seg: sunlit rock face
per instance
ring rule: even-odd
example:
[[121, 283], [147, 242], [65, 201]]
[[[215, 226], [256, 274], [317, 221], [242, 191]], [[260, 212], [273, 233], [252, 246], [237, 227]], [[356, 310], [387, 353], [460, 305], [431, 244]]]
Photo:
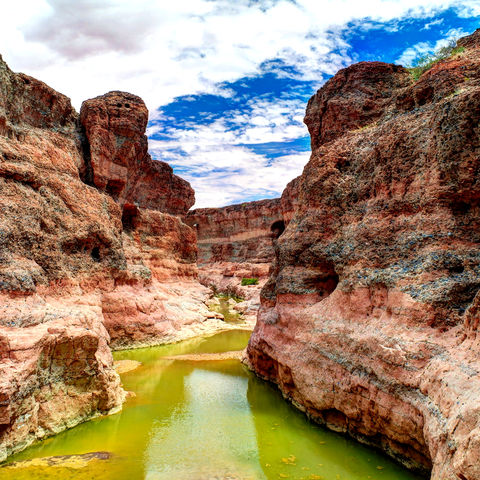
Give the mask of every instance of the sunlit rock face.
[[[260, 290], [267, 280], [271, 263], [275, 256], [274, 249], [276, 240], [286, 228], [282, 207], [281, 199], [270, 199], [243, 203], [220, 208], [203, 208], [190, 211], [184, 221], [195, 230], [197, 236], [198, 250], [199, 279], [204, 285], [209, 286], [221, 292], [227, 292], [246, 299], [246, 303], [240, 305], [242, 313], [254, 321], [259, 307], [259, 296]], [[243, 278], [255, 279], [259, 282], [254, 285], [242, 286]]]
[[152, 160], [148, 152], [148, 140], [145, 134], [148, 118], [148, 111], [142, 99], [126, 92], [113, 91], [101, 96], [83, 102], [80, 114], [80, 118], [88, 143], [86, 150], [87, 167], [86, 176], [88, 181], [117, 200], [120, 204], [129, 203], [138, 207], [157, 210], [175, 215], [185, 214], [195, 201], [193, 190], [188, 182], [173, 174], [172, 168], [164, 162]]
[[[79, 178], [84, 166], [80, 139], [77, 134], [77, 116], [68, 99], [41, 82], [25, 75], [12, 73], [4, 62], [0, 62], [0, 237], [0, 458], [23, 448], [36, 439], [62, 430], [100, 413], [105, 413], [120, 406], [124, 396], [117, 376], [113, 370], [107, 332], [101, 320], [101, 308], [79, 298], [82, 283], [105, 277], [107, 272], [126, 268], [121, 239], [120, 209], [113, 200], [83, 183]], [[74, 291], [68, 290], [75, 283]]]
[[190, 211], [185, 218], [185, 222], [196, 230], [198, 241], [198, 264], [203, 265], [208, 263], [223, 262], [240, 263], [249, 262], [258, 264], [269, 263], [273, 256], [273, 246], [272, 239], [279, 235], [285, 227], [280, 225], [283, 220], [280, 203], [280, 199], [273, 199], [250, 202], [219, 208], [203, 208]]
[[73, 109], [69, 99], [37, 80], [22, 74], [14, 74], [0, 58], [0, 455], [0, 460], [36, 440], [73, 426], [96, 415], [120, 408], [124, 398], [117, 374], [113, 370], [109, 344], [120, 347], [160, 343], [190, 336], [219, 326], [220, 320], [204, 320], [212, 316], [205, 304], [209, 291], [197, 282], [195, 233], [175, 215], [184, 214], [193, 203], [193, 191], [187, 182], [173, 175], [170, 166], [149, 159], [145, 134], [148, 113], [143, 102], [131, 94], [116, 92], [85, 102], [80, 117]]
[[102, 289], [100, 300], [105, 325], [111, 337], [111, 345], [115, 348], [128, 348], [134, 346], [145, 346], [171, 342], [209, 332], [209, 328], [222, 327], [223, 321], [213, 319], [214, 314], [207, 309], [206, 301], [212, 293], [197, 281], [198, 271], [196, 264], [196, 239], [194, 231], [175, 216], [152, 210], [138, 209], [126, 216], [124, 208], [123, 220], [124, 230], [122, 236], [124, 251], [128, 267], [116, 275], [114, 287]]
[[276, 241], [276, 259], [269, 279], [262, 291], [258, 321], [248, 347], [247, 362], [261, 376], [277, 383], [283, 394], [318, 422], [380, 447], [410, 467], [432, 472], [432, 479], [480, 479], [480, 348], [478, 332], [480, 306], [480, 173], [480, 30], [458, 42], [462, 49], [452, 57], [433, 66], [415, 82], [404, 68], [376, 62], [357, 64], [341, 71], [309, 100], [305, 120], [311, 134], [312, 155], [301, 177], [295, 181], [298, 200], [284, 233]]

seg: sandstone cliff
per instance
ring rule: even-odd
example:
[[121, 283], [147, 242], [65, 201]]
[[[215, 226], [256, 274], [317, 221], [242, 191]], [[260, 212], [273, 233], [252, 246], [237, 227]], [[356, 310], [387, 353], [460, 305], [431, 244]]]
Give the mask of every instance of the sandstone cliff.
[[194, 203], [194, 192], [189, 183], [174, 174], [171, 167], [164, 162], [152, 160], [148, 152], [148, 142], [145, 132], [148, 120], [148, 111], [143, 101], [137, 96], [123, 92], [116, 91], [85, 101], [81, 106], [80, 118], [86, 137], [85, 167], [84, 178], [99, 189], [108, 193], [122, 205], [126, 203], [134, 204], [138, 207], [157, 210], [175, 215], [185, 214]]
[[160, 343], [176, 340], [219, 327], [221, 323], [205, 305], [209, 292], [197, 282], [195, 233], [176, 216], [184, 214], [194, 202], [193, 191], [187, 182], [173, 175], [170, 166], [149, 158], [145, 133], [148, 112], [142, 100], [130, 94], [115, 92], [84, 102], [80, 116], [73, 110], [69, 99], [37, 80], [22, 74], [14, 74], [0, 58], [0, 375], [0, 459], [27, 446], [34, 440], [60, 431], [101, 413], [107, 413], [119, 409], [125, 396], [113, 367], [109, 345], [120, 347]]
[[407, 69], [378, 62], [360, 63], [340, 71], [309, 100], [305, 120], [311, 134], [312, 156], [296, 186], [299, 196], [292, 219], [276, 243], [276, 260], [269, 280], [263, 290], [258, 321], [248, 347], [247, 360], [256, 373], [278, 384], [285, 396], [319, 422], [381, 448], [410, 467], [431, 471], [433, 479], [479, 480], [480, 476], [480, 348], [478, 332], [480, 306], [480, 187], [480, 31], [459, 41], [460, 48], [452, 57], [433, 66], [414, 83]]
[[[247, 301], [236, 307], [254, 322], [259, 306], [259, 296], [260, 290], [267, 280], [271, 263], [274, 257], [274, 243], [285, 227], [281, 199], [273, 199], [249, 202], [220, 208], [204, 208], [190, 211], [184, 220], [197, 232], [199, 279], [204, 285], [212, 287], [218, 291], [233, 294]], [[242, 278], [258, 278], [258, 285], [241, 286]]]
[[203, 208], [190, 211], [185, 218], [185, 222], [196, 230], [198, 245], [198, 262], [199, 266], [219, 262], [269, 264], [273, 256], [273, 247], [272, 240], [278, 232], [273, 230], [284, 228], [280, 225], [283, 220], [280, 205], [280, 199], [274, 199], [250, 202], [219, 208]]

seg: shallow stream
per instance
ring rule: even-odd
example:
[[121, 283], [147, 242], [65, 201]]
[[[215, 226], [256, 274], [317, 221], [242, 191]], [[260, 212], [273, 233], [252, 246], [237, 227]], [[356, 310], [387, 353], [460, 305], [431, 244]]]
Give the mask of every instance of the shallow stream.
[[[211, 480], [261, 480], [298, 479], [321, 480], [412, 480], [417, 478], [379, 453], [341, 435], [326, 430], [308, 421], [305, 416], [286, 402], [274, 387], [260, 380], [244, 368], [238, 360], [202, 361], [164, 359], [175, 355], [240, 350], [246, 346], [250, 332], [232, 330], [207, 338], [199, 338], [174, 345], [116, 352], [115, 360], [135, 360], [143, 363], [139, 368], [121, 375], [124, 388], [137, 394], [127, 400], [121, 413], [90, 421], [33, 446], [11, 459], [16, 461], [41, 457], [78, 454], [97, 451], [110, 452], [110, 456], [76, 465], [71, 463], [51, 465], [40, 462], [27, 468], [9, 469], [7, 478], [11, 480], [28, 479], [82, 479]], [[0, 468], [0, 479], [7, 472]]]

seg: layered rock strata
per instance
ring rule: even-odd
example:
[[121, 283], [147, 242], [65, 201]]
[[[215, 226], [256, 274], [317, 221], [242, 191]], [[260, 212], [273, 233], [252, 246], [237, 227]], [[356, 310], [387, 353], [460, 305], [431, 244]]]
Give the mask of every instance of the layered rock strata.
[[[217, 291], [229, 293], [245, 299], [248, 302], [237, 306], [242, 313], [253, 318], [257, 313], [259, 305], [259, 291], [267, 280], [271, 263], [274, 257], [274, 243], [285, 227], [281, 199], [273, 199], [249, 202], [220, 208], [203, 208], [190, 211], [184, 221], [195, 230], [197, 236], [199, 279], [204, 285], [212, 287]], [[259, 284], [245, 286], [241, 284], [243, 278], [256, 278]]]
[[127, 268], [115, 278], [115, 283], [109, 288], [103, 288], [99, 299], [102, 309], [104, 323], [111, 337], [111, 347], [117, 349], [162, 344], [176, 341], [230, 327], [221, 320], [222, 316], [208, 309], [207, 303], [212, 291], [198, 283], [197, 277], [195, 232], [177, 217], [151, 210], [137, 210], [136, 215], [129, 218], [122, 236]]
[[101, 309], [86, 302], [83, 306], [66, 298], [47, 301], [51, 291], [67, 293], [74, 277], [77, 290], [83, 280], [104, 277], [103, 269], [125, 269], [125, 260], [121, 246], [120, 210], [114, 201], [82, 183], [79, 176], [83, 163], [80, 140], [77, 135], [76, 114], [67, 98], [37, 80], [22, 74], [16, 76], [0, 60], [0, 239], [0, 370], [2, 380], [0, 390], [0, 459], [26, 446], [34, 440], [59, 431], [97, 414], [114, 410], [122, 404], [123, 396], [118, 377], [113, 370], [107, 332], [101, 320]]
[[[121, 388], [119, 378], [113, 370], [111, 352], [108, 344], [109, 336], [99, 317], [97, 309], [63, 302], [60, 309], [35, 299], [24, 299], [30, 308], [21, 310], [14, 302], [2, 295], [0, 299], [2, 320], [13, 319], [17, 322], [19, 317], [28, 315], [31, 323], [34, 316], [38, 323], [32, 323], [27, 327], [0, 327], [0, 441], [0, 458], [4, 459], [10, 454], [23, 449], [34, 441], [59, 432], [100, 414], [106, 414], [118, 411], [124, 399], [124, 393]], [[5, 311], [6, 304], [17, 312]]]
[[283, 231], [280, 199], [272, 199], [249, 202], [220, 208], [203, 208], [190, 211], [185, 218], [185, 222], [195, 229], [197, 235], [198, 249], [198, 265], [202, 265], [221, 262], [240, 263], [269, 264], [273, 255], [273, 248], [272, 239]]
[[460, 48], [448, 59], [436, 64], [415, 82], [404, 68], [377, 62], [357, 64], [340, 71], [309, 100], [305, 120], [311, 134], [312, 156], [297, 184], [299, 199], [291, 220], [276, 244], [276, 260], [270, 277], [262, 292], [258, 321], [248, 347], [246, 362], [261, 376], [276, 383], [284, 395], [316, 421], [379, 447], [410, 467], [432, 472], [432, 479], [476, 480], [480, 478], [480, 346], [478, 334], [480, 294], [480, 155], [480, 31], [458, 42]]
[[205, 304], [210, 292], [197, 282], [195, 233], [175, 215], [184, 214], [193, 203], [193, 191], [187, 182], [175, 176], [167, 165], [150, 160], [145, 132], [148, 113], [141, 99], [127, 93], [113, 92], [85, 102], [78, 116], [67, 98], [36, 79], [12, 72], [0, 58], [0, 374], [0, 460], [38, 439], [62, 430], [101, 413], [116, 411], [124, 399], [118, 376], [113, 369], [109, 344], [118, 347], [163, 343], [211, 331], [224, 325]]

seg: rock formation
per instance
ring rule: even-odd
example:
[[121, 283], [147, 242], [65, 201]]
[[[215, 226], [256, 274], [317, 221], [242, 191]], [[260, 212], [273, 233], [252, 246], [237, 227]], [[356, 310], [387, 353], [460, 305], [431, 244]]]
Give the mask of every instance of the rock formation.
[[86, 138], [86, 161], [84, 177], [99, 189], [108, 193], [122, 205], [128, 203], [138, 207], [157, 210], [175, 215], [185, 214], [194, 203], [194, 192], [189, 183], [174, 174], [171, 167], [164, 162], [152, 160], [148, 152], [148, 142], [145, 132], [148, 120], [148, 111], [143, 101], [138, 97], [128, 93], [115, 91], [86, 101], [81, 106], [80, 119]]
[[163, 343], [210, 331], [224, 324], [205, 306], [210, 292], [197, 282], [195, 233], [175, 215], [184, 214], [193, 203], [193, 191], [187, 182], [173, 175], [170, 166], [149, 158], [145, 133], [148, 111], [139, 97], [120, 92], [113, 92], [83, 103], [80, 117], [72, 107], [69, 99], [37, 80], [22, 74], [14, 74], [0, 58], [0, 374], [0, 459], [27, 446], [36, 439], [58, 432], [96, 415], [119, 410], [124, 398], [118, 376], [113, 369], [110, 348]]
[[110, 335], [112, 348], [126, 348], [167, 343], [207, 332], [209, 328], [225, 327], [222, 321], [216, 320], [218, 316], [208, 310], [205, 302], [211, 294], [210, 290], [198, 283], [197, 278], [195, 233], [177, 217], [155, 211], [138, 209], [127, 217], [124, 210], [123, 220], [125, 226], [122, 236], [127, 268], [118, 274], [112, 287], [102, 289], [100, 300], [105, 325]]
[[286, 397], [315, 420], [382, 449], [412, 468], [431, 471], [433, 479], [479, 480], [480, 476], [480, 349], [478, 326], [480, 319], [480, 155], [480, 30], [458, 42], [459, 50], [447, 60], [437, 63], [415, 82], [405, 68], [376, 62], [357, 64], [340, 71], [319, 90], [308, 103], [305, 121], [311, 134], [312, 156], [302, 175], [292, 186], [300, 194], [291, 221], [276, 243], [276, 260], [269, 280], [262, 291], [258, 322], [249, 343], [246, 362], [261, 376], [276, 383]]
[[[125, 269], [125, 259], [122, 252], [120, 210], [114, 201], [82, 183], [79, 176], [83, 161], [76, 131], [76, 115], [67, 98], [40, 82], [25, 75], [16, 75], [0, 60], [0, 261], [0, 370], [2, 380], [0, 390], [0, 459], [39, 438], [62, 430], [101, 412], [105, 413], [120, 406], [123, 399], [118, 377], [113, 371], [111, 354], [107, 345], [108, 335], [100, 319], [101, 310], [87, 301], [82, 305], [67, 295], [76, 277], [76, 291], [81, 289], [81, 283], [104, 277], [103, 270]], [[51, 301], [45, 300], [55, 292]], [[67, 298], [59, 298], [59, 291]]]
[[249, 202], [220, 208], [203, 208], [190, 211], [185, 218], [186, 223], [196, 230], [198, 242], [198, 265], [202, 266], [208, 264], [225, 262], [236, 263], [270, 264], [273, 256], [273, 245], [271, 240], [275, 233], [276, 223], [283, 220], [280, 209], [280, 199]]
[[[218, 291], [233, 294], [248, 301], [237, 306], [240, 311], [255, 320], [259, 305], [259, 292], [267, 279], [271, 263], [274, 257], [274, 242], [285, 228], [280, 199], [248, 202], [221, 208], [203, 208], [190, 211], [183, 220], [197, 232], [199, 279], [202, 284], [212, 287]], [[242, 278], [258, 278], [258, 285], [241, 286]]]

